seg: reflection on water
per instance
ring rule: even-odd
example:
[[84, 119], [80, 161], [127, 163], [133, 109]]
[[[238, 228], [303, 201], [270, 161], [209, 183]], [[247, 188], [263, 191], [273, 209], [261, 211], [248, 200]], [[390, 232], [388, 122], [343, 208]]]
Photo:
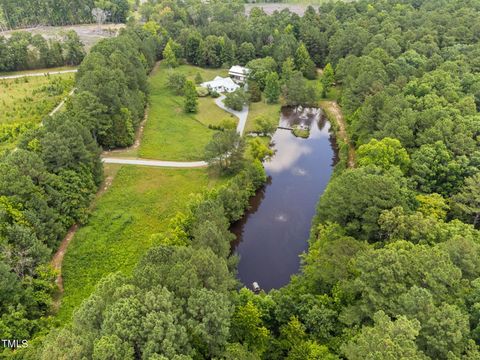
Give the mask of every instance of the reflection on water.
[[238, 268], [238, 277], [249, 288], [253, 281], [257, 281], [263, 289], [268, 290], [287, 284], [291, 275], [299, 270], [299, 254], [306, 250], [311, 222], [315, 212], [315, 207], [329, 180], [336, 157], [334, 149], [334, 142], [329, 131], [330, 126], [319, 109], [283, 108], [279, 125], [285, 127], [296, 125], [304, 125], [310, 127], [310, 135], [308, 139], [297, 138], [288, 130], [278, 129], [272, 139], [275, 144], [276, 155], [264, 165], [270, 180], [251, 200], [251, 208], [243, 218], [232, 226], [232, 230], [237, 236], [235, 252], [241, 256]]

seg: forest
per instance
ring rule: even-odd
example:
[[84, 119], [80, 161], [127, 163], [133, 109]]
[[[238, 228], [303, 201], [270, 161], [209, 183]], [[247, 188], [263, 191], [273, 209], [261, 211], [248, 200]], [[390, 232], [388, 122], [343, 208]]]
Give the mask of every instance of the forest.
[[[258, 8], [245, 17], [243, 3], [222, 1], [207, 3], [194, 0], [184, 2], [148, 0], [139, 9], [144, 24], [129, 23], [117, 38], [101, 40], [82, 61], [76, 80], [77, 94], [66, 104], [68, 109], [23, 135], [17, 151], [7, 152], [0, 159], [0, 244], [3, 256], [0, 260], [0, 330], [5, 338], [32, 339], [30, 347], [2, 353], [4, 357], [27, 359], [330, 359], [480, 359], [480, 60], [480, 2], [473, 0], [361, 0], [354, 2], [328, 2], [315, 9], [310, 6], [302, 17], [285, 10], [268, 15]], [[262, 165], [238, 151], [227, 168], [231, 179], [221, 187], [201, 194], [173, 218], [160, 246], [152, 247], [142, 258], [131, 275], [112, 273], [100, 281], [92, 295], [75, 311], [70, 323], [59, 327], [52, 315], [55, 275], [46, 264], [70, 225], [87, 221], [89, 204], [102, 180], [101, 150], [131, 145], [149, 99], [147, 76], [157, 60], [217, 68], [239, 63], [252, 69], [248, 82], [274, 102], [279, 100], [281, 84], [284, 104], [315, 104], [335, 86], [356, 154], [354, 167], [348, 166], [343, 149], [333, 177], [318, 203], [307, 250], [301, 257], [301, 271], [284, 287], [255, 295], [235, 279], [236, 257], [230, 255], [230, 224], [241, 217], [248, 205], [248, 200], [266, 180]], [[218, 158], [214, 145], [234, 144], [229, 151], [245, 149], [242, 141], [227, 131], [220, 131], [206, 150], [212, 161]], [[321, 92], [310, 84], [320, 76]]]
[[128, 0], [102, 0], [98, 1], [90, 0], [60, 0], [46, 1], [24, 0], [0, 0], [0, 30], [7, 29], [13, 29], [38, 26], [39, 25], [51, 25], [56, 26], [78, 24], [91, 23], [95, 21], [93, 10], [98, 9], [102, 10], [105, 15], [105, 21], [120, 23], [126, 21], [130, 6]]
[[33, 35], [29, 32], [21, 31], [13, 32], [11, 36], [7, 38], [0, 35], [0, 72], [16, 71], [57, 67], [67, 65], [71, 66], [80, 64], [85, 56], [84, 46], [75, 31], [72, 30], [65, 32], [61, 39], [47, 39], [41, 35]]

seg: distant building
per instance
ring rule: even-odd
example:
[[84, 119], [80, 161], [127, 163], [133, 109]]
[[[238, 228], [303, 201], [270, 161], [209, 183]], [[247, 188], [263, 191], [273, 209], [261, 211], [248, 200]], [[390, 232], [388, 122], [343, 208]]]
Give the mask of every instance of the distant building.
[[232, 92], [238, 89], [240, 86], [237, 84], [229, 77], [224, 78], [219, 76], [215, 76], [214, 80], [202, 83], [200, 86], [204, 87], [210, 90], [211, 91], [215, 91], [219, 93], [228, 92]]
[[250, 72], [250, 69], [241, 66], [235, 65], [230, 68], [229, 72], [229, 76], [237, 83], [245, 83]]

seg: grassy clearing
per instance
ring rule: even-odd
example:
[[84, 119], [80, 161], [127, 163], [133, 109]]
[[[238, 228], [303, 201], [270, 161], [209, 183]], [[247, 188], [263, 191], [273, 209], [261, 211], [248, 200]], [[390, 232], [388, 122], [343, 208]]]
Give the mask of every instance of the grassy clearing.
[[213, 80], [215, 76], [220, 76], [224, 77], [228, 76], [228, 69], [218, 69], [202, 68], [194, 66], [188, 65], [181, 65], [173, 71], [177, 71], [186, 75], [188, 79], [194, 81], [196, 74], [199, 73], [204, 81], [208, 81]]
[[138, 148], [124, 148], [126, 149], [121, 149], [110, 151], [105, 152], [105, 157], [111, 157], [130, 158], [137, 158], [139, 157]]
[[327, 93], [326, 101], [327, 100], [338, 100], [341, 96], [341, 90], [340, 86], [334, 86], [336, 87], [332, 87]]
[[149, 167], [121, 166], [106, 166], [106, 173], [112, 175], [116, 173], [112, 186], [97, 200], [96, 207], [87, 225], [79, 229], [71, 243], [65, 256], [62, 268], [64, 284], [64, 295], [58, 317], [60, 323], [68, 322], [74, 308], [90, 295], [96, 283], [104, 276], [113, 272], [120, 271], [127, 274], [131, 272], [141, 256], [150, 247], [154, 244], [151, 235], [165, 231], [171, 218], [178, 210], [183, 208], [192, 193], [197, 193], [208, 187], [212, 187], [227, 180], [209, 177], [206, 169], [165, 169]]
[[[200, 104], [199, 114], [184, 114], [183, 109], [183, 97], [174, 95], [167, 86], [168, 73], [172, 71], [162, 64], [150, 78], [151, 91], [149, 116], [147, 120], [141, 145], [138, 153], [142, 158], [184, 161], [202, 159], [205, 146], [211, 138], [214, 132], [207, 127], [209, 119], [215, 120], [219, 113], [214, 103], [208, 99], [201, 99]], [[205, 82], [212, 79], [217, 75], [225, 75], [228, 70], [204, 69], [186, 65], [182, 65], [174, 70], [186, 75], [189, 79], [193, 80], [198, 71]], [[222, 116], [221, 121], [224, 117], [222, 110]]]
[[8, 79], [0, 80], [0, 124], [7, 124], [31, 122], [37, 123], [51, 111], [68, 93], [72, 89], [74, 75], [73, 73], [46, 76], [32, 77], [28, 77], [16, 79]]
[[255, 119], [258, 117], [263, 116], [274, 121], [278, 123], [281, 109], [281, 103], [275, 104], [267, 104], [262, 101], [255, 103], [251, 103], [249, 108], [249, 112], [245, 129], [245, 132], [255, 131]]
[[238, 124], [238, 118], [231, 114], [225, 111], [219, 107], [214, 103], [214, 99], [210, 97], [199, 98], [199, 110], [195, 117], [204, 125], [213, 125], [217, 126], [221, 124], [223, 120], [228, 119], [234, 120]]

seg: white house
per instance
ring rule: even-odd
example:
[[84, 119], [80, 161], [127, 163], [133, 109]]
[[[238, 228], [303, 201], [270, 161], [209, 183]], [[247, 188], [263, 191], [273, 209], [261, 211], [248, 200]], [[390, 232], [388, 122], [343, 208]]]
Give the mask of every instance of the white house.
[[250, 72], [250, 69], [240, 66], [236, 65], [231, 67], [229, 71], [229, 75], [235, 82], [240, 83], [245, 83]]
[[240, 86], [237, 84], [229, 77], [224, 78], [219, 76], [217, 76], [211, 81], [205, 82], [200, 84], [200, 86], [207, 88], [207, 89], [215, 91], [219, 93], [228, 92], [232, 92], [238, 89]]

